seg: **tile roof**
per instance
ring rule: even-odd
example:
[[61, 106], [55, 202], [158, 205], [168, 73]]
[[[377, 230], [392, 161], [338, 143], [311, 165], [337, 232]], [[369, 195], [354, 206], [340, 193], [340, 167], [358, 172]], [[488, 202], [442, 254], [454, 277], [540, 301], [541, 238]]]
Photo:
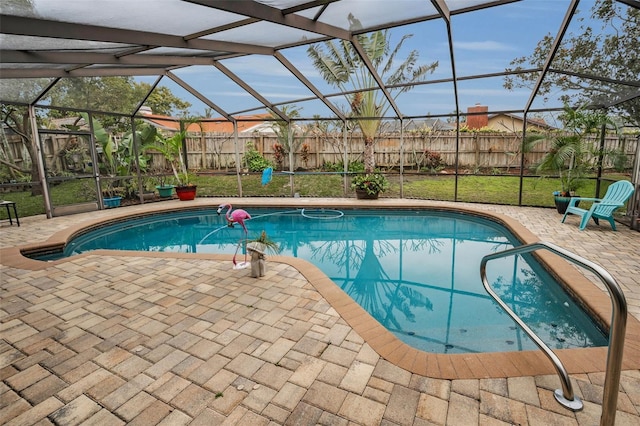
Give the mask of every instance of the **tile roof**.
[[[187, 131], [198, 133], [202, 131], [206, 133], [233, 133], [234, 130], [233, 123], [222, 118], [209, 120], [221, 120], [219, 121], [202, 121], [200, 124], [196, 123], [192, 123], [188, 126]], [[262, 124], [272, 116], [268, 113], [242, 116], [236, 116], [237, 121], [238, 133], [244, 133], [249, 132], [256, 127]], [[164, 130], [169, 130], [178, 131], [180, 127], [180, 123], [176, 118], [160, 115], [150, 114], [144, 116], [144, 119], [151, 124]]]

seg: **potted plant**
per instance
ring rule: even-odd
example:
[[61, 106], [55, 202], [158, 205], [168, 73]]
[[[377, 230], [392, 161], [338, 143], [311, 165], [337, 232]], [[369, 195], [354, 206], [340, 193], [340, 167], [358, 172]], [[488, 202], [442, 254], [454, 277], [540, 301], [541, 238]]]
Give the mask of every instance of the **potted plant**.
[[384, 175], [380, 173], [375, 172], [373, 173], [367, 173], [355, 176], [352, 181], [351, 186], [356, 192], [357, 199], [377, 199], [380, 193], [384, 192], [388, 188], [389, 184], [388, 181]]
[[598, 157], [598, 153], [593, 151], [586, 138], [587, 133], [597, 132], [601, 126], [609, 121], [605, 115], [579, 109], [575, 109], [565, 106], [563, 114], [561, 118], [566, 129], [561, 133], [554, 133], [550, 136], [539, 134], [528, 136], [525, 141], [525, 149], [529, 151], [538, 144], [544, 141], [550, 142], [549, 149], [534, 169], [545, 178], [549, 173], [557, 176], [560, 182], [560, 189], [553, 192], [555, 205], [559, 213], [564, 214], [572, 196], [577, 196], [576, 191], [582, 187], [589, 172], [594, 169], [593, 161]]
[[180, 200], [185, 201], [194, 199], [196, 195], [197, 186], [190, 182], [190, 176], [187, 171], [185, 162], [183, 156], [183, 141], [186, 136], [186, 131], [183, 130], [171, 136], [160, 140], [154, 147], [157, 150], [162, 153], [171, 166], [177, 184], [174, 189]]
[[110, 175], [105, 177], [101, 180], [101, 184], [102, 188], [101, 190], [103, 203], [106, 208], [120, 207], [124, 192], [124, 188], [119, 185], [120, 179], [117, 178], [116, 175]]
[[251, 257], [251, 276], [255, 278], [264, 276], [266, 271], [266, 253], [269, 252], [276, 254], [280, 251], [279, 245], [268, 237], [265, 231], [263, 230], [258, 238], [248, 242], [246, 248], [247, 252]]
[[[94, 139], [97, 143], [96, 147], [99, 171], [103, 184], [102, 195], [104, 207], [115, 207], [119, 206], [123, 198], [128, 199], [142, 198], [147, 201], [155, 196], [154, 192], [146, 191], [145, 185], [141, 185], [131, 176], [140, 173], [146, 173], [149, 158], [146, 152], [156, 139], [156, 130], [153, 126], [147, 125], [141, 126], [135, 135], [131, 132], [125, 133], [118, 142], [99, 120], [94, 118], [91, 120]], [[88, 113], [79, 113], [87, 124], [90, 120]], [[136, 140], [140, 142], [137, 150], [133, 147]]]
[[[103, 191], [104, 195], [102, 199], [106, 208], [120, 207], [120, 203], [122, 202], [122, 197], [119, 193], [116, 188], [111, 187]], [[112, 184], [107, 184], [110, 186]]]
[[186, 201], [195, 199], [197, 190], [197, 185], [190, 182], [190, 174], [186, 173], [180, 173], [178, 179], [178, 183], [175, 187], [176, 194], [181, 201]]
[[168, 184], [165, 181], [166, 178], [163, 174], [159, 179], [159, 183], [155, 187], [158, 192], [159, 197], [164, 198], [168, 198], [172, 196], [174, 185]]
[[123, 188], [119, 186], [120, 179], [117, 178], [118, 174], [118, 168], [120, 161], [117, 150], [117, 146], [114, 140], [102, 127], [98, 122], [94, 120], [94, 129], [97, 134], [96, 138], [100, 143], [103, 156], [100, 166], [101, 171], [105, 173], [103, 180], [104, 184], [102, 191], [103, 204], [107, 208], [120, 207], [123, 193]]
[[280, 250], [279, 244], [266, 235], [266, 231], [263, 230], [258, 238], [253, 239], [247, 241], [247, 249], [258, 250], [264, 253], [279, 254]]
[[162, 168], [154, 164], [152, 168], [152, 172], [153, 174], [152, 178], [154, 186], [157, 191], [160, 198], [170, 198], [173, 193], [174, 185], [168, 182], [167, 176]]

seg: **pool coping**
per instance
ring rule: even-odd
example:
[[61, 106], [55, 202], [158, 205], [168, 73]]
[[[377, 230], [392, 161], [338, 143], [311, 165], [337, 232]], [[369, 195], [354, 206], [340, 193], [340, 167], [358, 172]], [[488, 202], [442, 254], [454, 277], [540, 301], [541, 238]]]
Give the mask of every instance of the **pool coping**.
[[[554, 367], [541, 351], [497, 352], [462, 354], [438, 354], [421, 351], [402, 342], [371, 316], [313, 264], [303, 259], [284, 256], [269, 256], [269, 261], [287, 264], [299, 271], [320, 294], [375, 352], [391, 363], [408, 371], [428, 377], [443, 379], [466, 379], [520, 377], [555, 373]], [[65, 259], [48, 262], [34, 260], [23, 256], [22, 252], [44, 247], [59, 247], [87, 228], [132, 217], [170, 211], [215, 208], [223, 201], [240, 202], [244, 208], [257, 207], [278, 207], [299, 208], [306, 207], [399, 209], [420, 208], [429, 210], [462, 212], [493, 220], [506, 227], [524, 244], [539, 242], [540, 239], [516, 220], [505, 215], [451, 203], [391, 199], [367, 200], [339, 199], [325, 200], [297, 198], [269, 199], [255, 198], [225, 199], [198, 198], [188, 202], [173, 201], [133, 207], [132, 210], [110, 210], [109, 216], [92, 218], [55, 233], [43, 242], [0, 249], [0, 264], [28, 270], [40, 270], [69, 261]], [[546, 268], [584, 303], [586, 308], [603, 324], [608, 327], [611, 316], [611, 301], [606, 294], [563, 258], [545, 250], [533, 253]], [[608, 347], [555, 350], [570, 375], [605, 371]], [[640, 369], [640, 322], [628, 314], [622, 370]], [[99, 250], [73, 257], [99, 254], [117, 257], [193, 258], [230, 262], [233, 255]]]

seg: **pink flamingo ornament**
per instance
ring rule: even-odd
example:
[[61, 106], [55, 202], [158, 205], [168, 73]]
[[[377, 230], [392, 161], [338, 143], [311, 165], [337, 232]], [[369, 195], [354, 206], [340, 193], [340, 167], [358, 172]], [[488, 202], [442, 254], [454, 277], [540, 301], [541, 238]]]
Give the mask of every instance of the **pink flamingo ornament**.
[[243, 228], [246, 235], [248, 232], [244, 221], [252, 218], [246, 211], [241, 209], [237, 209], [232, 212], [232, 208], [231, 204], [226, 204], [221, 204], [217, 210], [217, 214], [220, 215], [223, 209], [226, 207], [228, 208], [225, 216], [228, 222], [228, 226], [233, 227], [234, 222], [239, 223]]
[[[228, 208], [225, 215], [229, 227], [233, 227], [234, 222], [238, 223], [243, 227], [245, 234], [245, 239], [248, 232], [244, 221], [252, 218], [246, 211], [241, 209], [237, 209], [232, 212], [232, 207], [230, 203], [220, 204], [217, 210], [217, 214], [220, 215], [224, 208], [227, 207]], [[238, 265], [236, 258], [238, 249], [236, 249], [236, 252], [233, 257], [232, 261], [235, 269], [245, 268], [249, 266], [249, 264], [246, 260], [246, 253], [245, 256], [245, 261]], [[241, 246], [239, 244], [238, 248]]]

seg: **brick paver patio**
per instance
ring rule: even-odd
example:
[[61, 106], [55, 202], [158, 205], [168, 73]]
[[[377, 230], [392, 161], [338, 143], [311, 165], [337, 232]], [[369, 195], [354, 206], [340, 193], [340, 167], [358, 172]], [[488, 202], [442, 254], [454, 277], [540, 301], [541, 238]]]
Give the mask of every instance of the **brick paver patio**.
[[[374, 339], [324, 276], [296, 259], [269, 258], [266, 277], [253, 279], [247, 270], [231, 270], [228, 256], [202, 255], [96, 252], [34, 267], [33, 262], [17, 258], [15, 247], [44, 242], [86, 223], [116, 214], [137, 212], [169, 205], [182, 208], [187, 203], [167, 202], [47, 219], [42, 216], [21, 218], [21, 227], [2, 225], [0, 269], [2, 286], [0, 339], [0, 423], [10, 425], [55, 424], [63, 425], [178, 424], [301, 425], [400, 425], [599, 424], [604, 380], [604, 364], [589, 349], [576, 356], [593, 367], [571, 375], [575, 391], [584, 401], [584, 410], [575, 413], [562, 408], [552, 396], [559, 382], [548, 362], [534, 354], [527, 365], [499, 366], [510, 361], [508, 356], [495, 355], [494, 365], [519, 374], [492, 374], [491, 361], [479, 357], [475, 371], [470, 357], [465, 365], [444, 356], [413, 355], [409, 363], [406, 350], [384, 351], [384, 346]], [[473, 205], [475, 209], [495, 212], [521, 222], [534, 236], [559, 245], [601, 265], [612, 273], [624, 290], [629, 305], [631, 334], [637, 333], [636, 320], [640, 318], [640, 234], [623, 226], [613, 233], [606, 223], [579, 231], [574, 218], [560, 225], [560, 217], [554, 210], [505, 206]], [[640, 425], [640, 371], [631, 359], [623, 367], [616, 419], [616, 425]], [[379, 206], [389, 203], [452, 206], [446, 203], [377, 200]], [[218, 199], [198, 199], [188, 205], [218, 205]], [[636, 355], [640, 347], [632, 338], [624, 352]], [[425, 374], [415, 373], [423, 359]], [[300, 199], [301, 204], [320, 201]]]

